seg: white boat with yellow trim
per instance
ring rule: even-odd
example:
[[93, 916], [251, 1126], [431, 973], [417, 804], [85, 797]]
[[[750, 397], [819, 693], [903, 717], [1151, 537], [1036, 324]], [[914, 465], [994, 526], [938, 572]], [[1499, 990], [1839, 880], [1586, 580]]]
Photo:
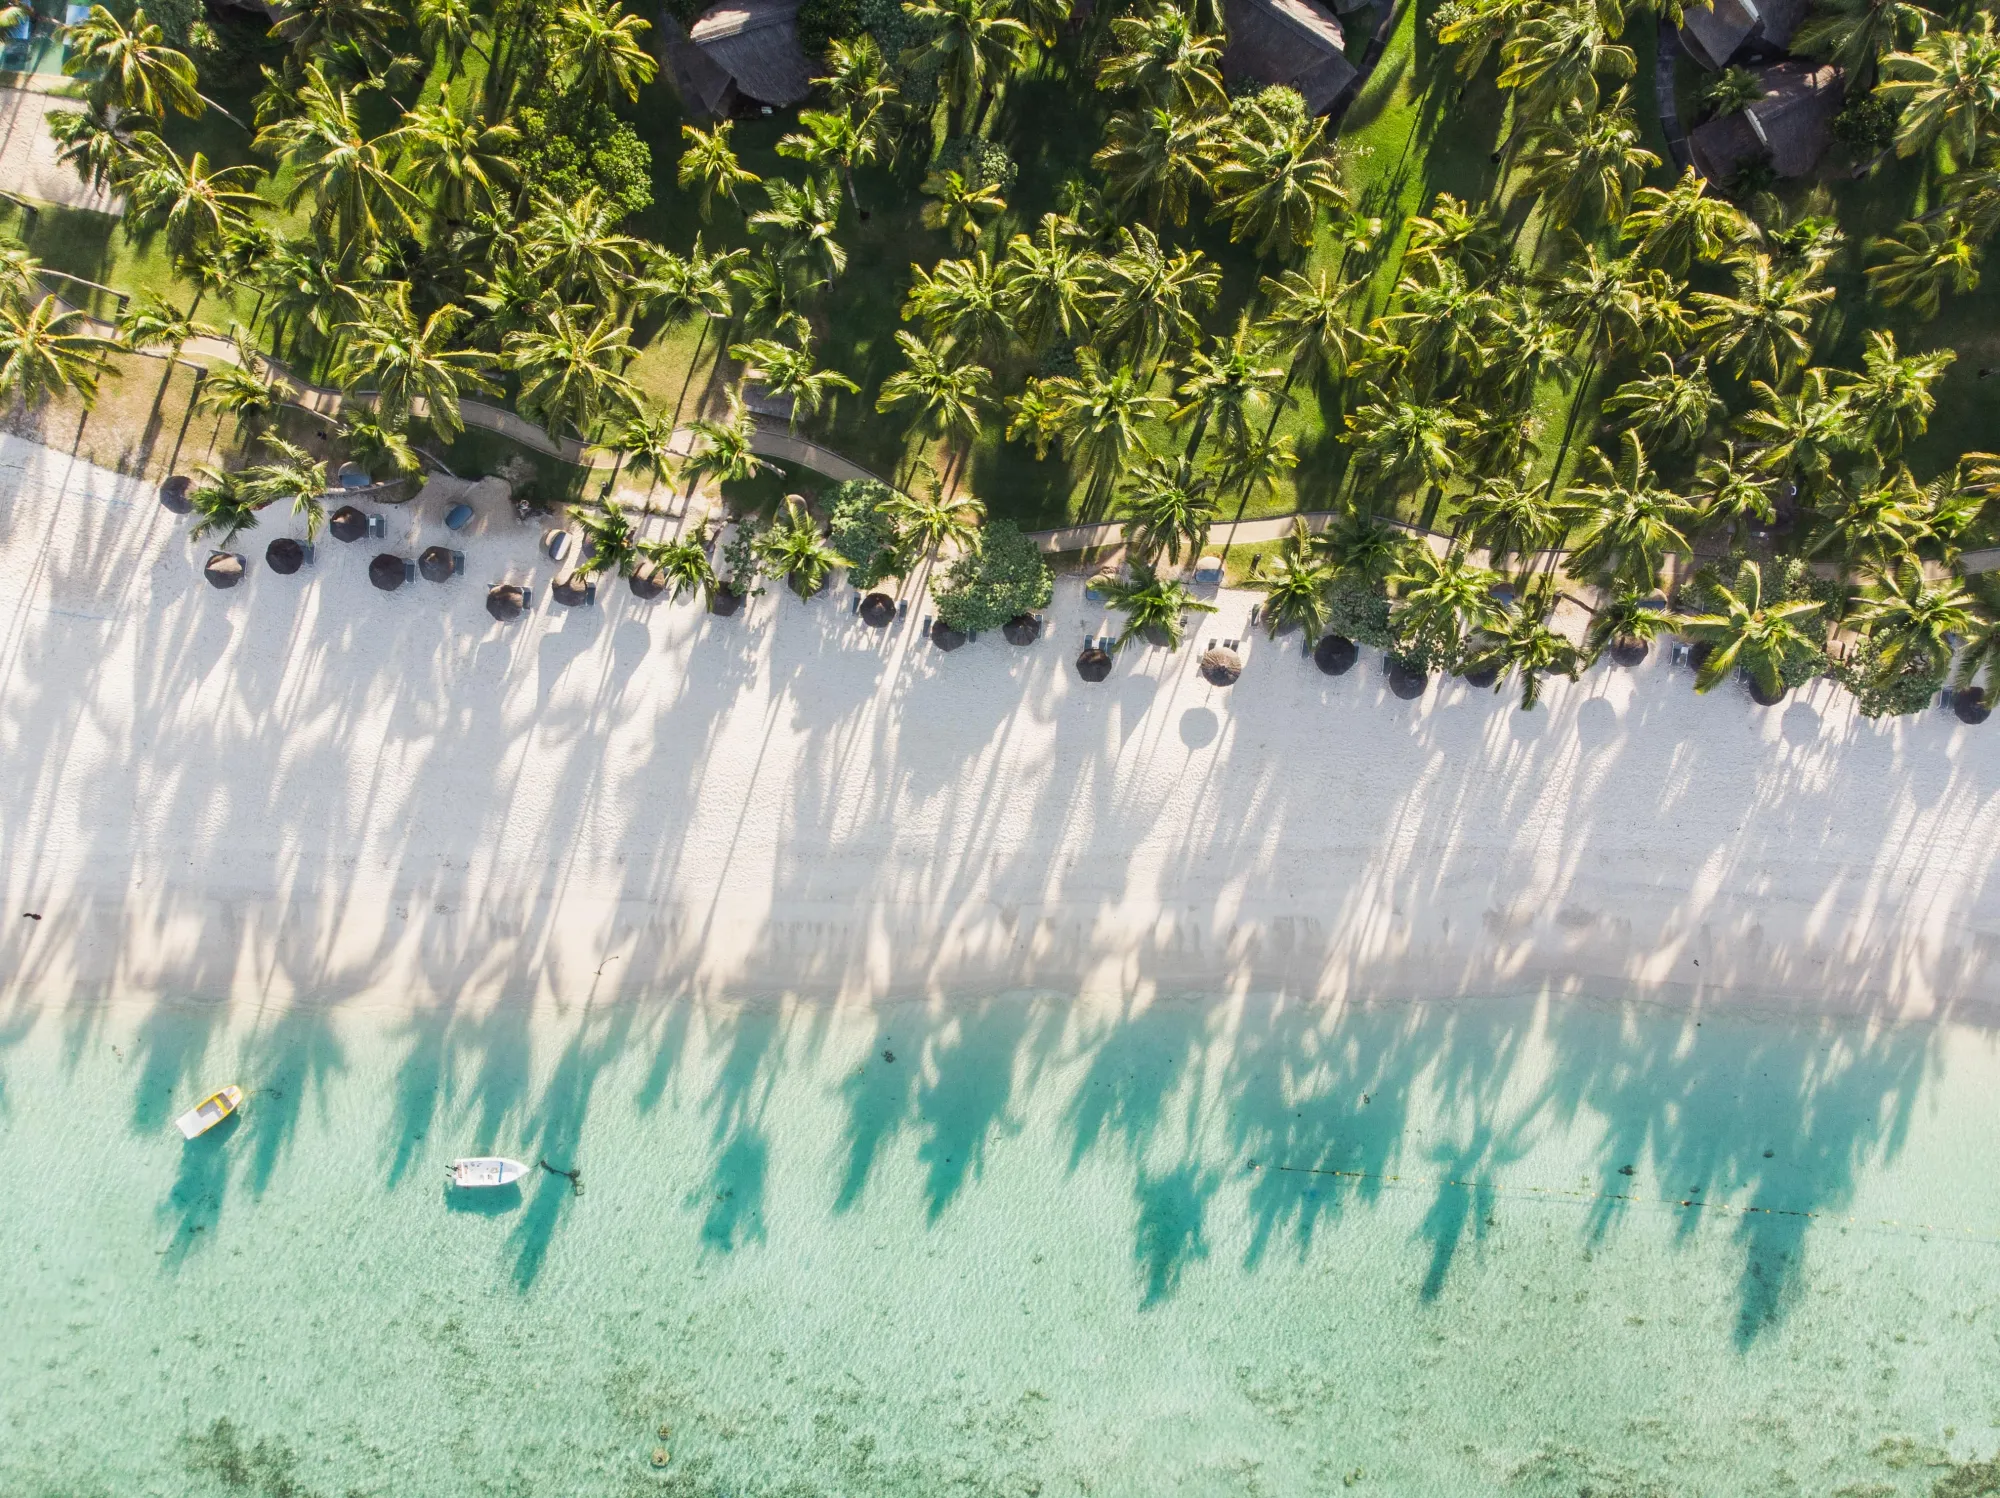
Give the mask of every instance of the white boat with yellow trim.
[[502, 1157], [474, 1157], [455, 1160], [448, 1169], [453, 1186], [462, 1189], [489, 1189], [515, 1184], [529, 1171], [530, 1167], [520, 1162]]
[[242, 1105], [243, 1093], [239, 1086], [232, 1084], [223, 1087], [202, 1100], [193, 1108], [176, 1118], [176, 1124], [186, 1139], [191, 1140], [209, 1131], [233, 1114]]

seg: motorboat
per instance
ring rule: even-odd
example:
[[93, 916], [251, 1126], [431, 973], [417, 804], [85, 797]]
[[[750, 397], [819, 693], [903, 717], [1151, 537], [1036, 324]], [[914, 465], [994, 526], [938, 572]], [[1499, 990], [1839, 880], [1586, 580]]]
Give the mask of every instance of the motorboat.
[[448, 1170], [453, 1186], [462, 1189], [481, 1189], [502, 1187], [515, 1184], [530, 1170], [529, 1166], [517, 1161], [500, 1157], [474, 1157], [454, 1160]]
[[202, 1100], [194, 1108], [176, 1118], [176, 1124], [186, 1139], [191, 1140], [209, 1131], [234, 1113], [242, 1105], [243, 1093], [239, 1086], [232, 1084], [223, 1087]]

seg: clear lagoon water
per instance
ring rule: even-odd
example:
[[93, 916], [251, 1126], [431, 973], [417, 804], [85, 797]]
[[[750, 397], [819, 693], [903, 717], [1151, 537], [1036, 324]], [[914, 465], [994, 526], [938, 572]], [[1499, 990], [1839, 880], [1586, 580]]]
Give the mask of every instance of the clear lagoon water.
[[[661, 1003], [597, 1011], [235, 1012], [197, 1002], [20, 1011], [0, 1020], [0, 1491], [17, 1498], [159, 1495], [1105, 1495], [1950, 1495], [2000, 1492], [2000, 1053], [1989, 1031], [1537, 999], [1339, 1009], [1261, 998], [1116, 1007], [1043, 994], [859, 1007]], [[581, 1184], [538, 1170], [523, 1190], [453, 1201], [442, 1185], [450, 1157], [492, 1150], [579, 1171]], [[202, 1089], [231, 1079], [250, 1092], [243, 1117], [186, 1146], [170, 1122]]]

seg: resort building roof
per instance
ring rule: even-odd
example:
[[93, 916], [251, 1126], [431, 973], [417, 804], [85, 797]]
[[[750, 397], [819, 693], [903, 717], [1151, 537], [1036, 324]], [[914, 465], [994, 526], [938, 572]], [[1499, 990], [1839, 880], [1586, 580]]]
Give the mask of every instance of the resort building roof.
[[785, 107], [801, 102], [809, 93], [811, 70], [800, 44], [796, 19], [800, 0], [724, 0], [700, 15], [683, 38], [675, 37], [669, 43], [670, 60], [676, 81], [688, 105], [714, 117], [726, 117], [753, 106]]
[[1322, 114], [1340, 98], [1357, 74], [1344, 53], [1344, 33], [1334, 14], [1315, 0], [1225, 0], [1225, 18], [1228, 36], [1222, 63], [1226, 79], [1292, 87], [1304, 98], [1308, 114]]
[[1773, 170], [1781, 177], [1799, 177], [1813, 171], [1829, 143], [1832, 122], [1842, 106], [1841, 70], [1832, 66], [1792, 60], [1753, 70], [1766, 95], [1740, 112], [1709, 121], [1693, 130], [1689, 139], [1696, 166], [1707, 178], [1725, 182], [1746, 162], [1768, 154]]
[[1715, 0], [1712, 4], [1686, 9], [1680, 36], [1683, 46], [1698, 63], [1713, 71], [1727, 66], [1741, 50], [1773, 57], [1779, 56], [1810, 7], [1810, 0]]

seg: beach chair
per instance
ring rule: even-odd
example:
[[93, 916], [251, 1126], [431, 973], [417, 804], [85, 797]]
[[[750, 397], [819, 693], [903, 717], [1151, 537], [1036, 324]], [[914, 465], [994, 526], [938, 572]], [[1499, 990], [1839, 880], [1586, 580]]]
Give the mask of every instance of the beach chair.
[[385, 530], [383, 517], [378, 514], [372, 514], [367, 517], [367, 536], [371, 538], [380, 538], [384, 536]]
[[455, 532], [462, 530], [471, 522], [475, 514], [473, 508], [468, 504], [461, 502], [451, 507], [444, 518], [447, 528]]
[[405, 581], [409, 583], [415, 583], [418, 579], [419, 574], [417, 561], [413, 558], [403, 558], [402, 563]]

